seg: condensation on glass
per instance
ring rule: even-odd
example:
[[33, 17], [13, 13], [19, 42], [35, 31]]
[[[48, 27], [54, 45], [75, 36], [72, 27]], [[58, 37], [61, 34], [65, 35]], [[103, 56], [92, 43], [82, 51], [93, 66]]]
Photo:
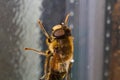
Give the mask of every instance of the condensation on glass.
[[39, 0], [0, 0], [0, 80], [38, 80], [40, 75], [40, 56], [32, 52], [28, 51], [24, 51], [24, 47], [30, 47], [40, 49], [42, 48], [39, 46], [42, 42], [40, 41], [41, 35], [39, 35], [40, 30], [38, 26], [36, 25], [37, 21], [39, 18], [41, 13], [40, 9], [41, 1]]
[[[74, 38], [74, 44], [75, 48], [74, 55], [74, 60], [71, 77], [72, 75], [72, 80], [95, 80], [98, 76], [100, 79], [102, 56], [102, 40], [101, 40], [103, 36], [102, 31], [103, 33], [102, 27], [103, 29], [103, 7], [100, 6], [103, 5], [104, 1], [102, 0], [99, 6], [95, 5], [101, 1], [91, 0], [88, 3], [88, 0], [0, 0], [0, 80], [37, 80], [41, 77], [41, 72], [43, 72], [43, 67], [40, 66], [44, 64], [43, 61], [39, 55], [34, 53], [35, 52], [28, 51], [24, 51], [23, 49], [24, 47], [28, 47], [45, 50], [47, 48], [45, 45], [45, 38], [43, 34], [37, 24], [37, 20], [40, 18], [49, 34], [51, 31], [52, 26], [53, 26], [62, 22], [60, 21], [63, 21], [66, 14], [69, 13], [71, 14], [69, 21], [69, 26], [71, 27]], [[105, 35], [109, 37], [109, 33]], [[101, 18], [98, 21], [97, 18]], [[105, 48], [109, 50], [109, 47]], [[108, 23], [111, 21], [107, 21]], [[99, 14], [99, 16], [96, 15]], [[94, 59], [95, 61], [92, 60]], [[96, 65], [98, 66], [93, 66]]]

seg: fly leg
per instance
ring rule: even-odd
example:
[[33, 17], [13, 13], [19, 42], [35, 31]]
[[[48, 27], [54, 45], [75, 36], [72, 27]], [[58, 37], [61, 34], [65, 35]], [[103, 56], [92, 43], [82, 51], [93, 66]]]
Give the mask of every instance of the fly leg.
[[34, 51], [38, 54], [46, 56], [45, 52], [41, 51], [31, 48], [24, 48], [24, 50], [30, 50]]
[[49, 78], [51, 71], [51, 66], [50, 62], [51, 64], [52, 53], [48, 50], [47, 49], [46, 54], [48, 56], [46, 56], [44, 68], [44, 75], [39, 79], [42, 80], [49, 80]]
[[73, 62], [70, 62], [68, 70], [66, 77], [66, 79], [64, 80], [70, 80], [71, 78], [71, 70]]
[[42, 80], [47, 80], [45, 78], [47, 77], [49, 70], [49, 60], [51, 55], [49, 50], [48, 50], [45, 52], [40, 51], [32, 48], [24, 48], [24, 50], [30, 50], [34, 51], [38, 54], [43, 55], [46, 57], [44, 69], [44, 75], [39, 79]]

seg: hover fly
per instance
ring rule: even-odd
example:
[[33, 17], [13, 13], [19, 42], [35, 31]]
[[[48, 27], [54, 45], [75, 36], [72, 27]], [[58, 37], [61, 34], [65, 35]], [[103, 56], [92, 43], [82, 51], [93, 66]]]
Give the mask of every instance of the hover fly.
[[45, 35], [46, 37], [46, 43], [48, 46], [48, 50], [44, 51], [39, 51], [32, 48], [25, 48], [25, 50], [32, 50], [46, 57], [45, 61], [44, 70], [44, 75], [39, 79], [42, 80], [70, 80], [70, 71], [72, 66], [73, 54], [73, 37], [71, 33], [71, 29], [69, 28], [67, 24], [68, 24], [68, 19], [70, 15], [71, 14], [67, 14], [67, 15], [63, 23], [53, 26], [52, 31], [53, 32], [49, 35], [47, 31], [45, 30], [43, 25], [41, 21], [39, 20], [38, 19], [38, 23], [41, 29]]

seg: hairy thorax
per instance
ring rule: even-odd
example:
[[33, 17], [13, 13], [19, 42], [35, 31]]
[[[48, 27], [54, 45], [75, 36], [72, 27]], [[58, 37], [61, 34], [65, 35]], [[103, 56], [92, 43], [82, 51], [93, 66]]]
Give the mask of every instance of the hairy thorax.
[[69, 37], [62, 39], [56, 39], [51, 42], [53, 43], [49, 43], [49, 49], [53, 54], [53, 56], [51, 60], [51, 68], [55, 71], [60, 71], [61, 72], [66, 71], [70, 62], [73, 58], [73, 37], [69, 36], [71, 37]]

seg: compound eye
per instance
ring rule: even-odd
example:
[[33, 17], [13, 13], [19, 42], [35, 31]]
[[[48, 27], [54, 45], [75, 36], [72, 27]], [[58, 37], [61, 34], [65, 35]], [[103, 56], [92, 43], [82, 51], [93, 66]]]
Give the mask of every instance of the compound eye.
[[59, 29], [55, 31], [54, 31], [53, 35], [56, 37], [60, 37], [64, 35], [65, 35], [65, 31], [63, 29]]

